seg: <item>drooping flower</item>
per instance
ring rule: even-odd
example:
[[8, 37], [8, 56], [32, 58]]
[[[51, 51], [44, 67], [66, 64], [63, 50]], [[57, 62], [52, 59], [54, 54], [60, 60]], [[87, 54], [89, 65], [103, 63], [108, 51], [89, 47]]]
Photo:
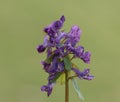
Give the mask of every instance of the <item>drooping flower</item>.
[[48, 73], [50, 73], [51, 68], [51, 64], [47, 63], [44, 61], [41, 62], [41, 63], [43, 66], [44, 70]]
[[37, 50], [39, 53], [44, 52], [46, 48], [42, 45], [38, 45], [40, 46], [37, 46]]
[[39, 53], [44, 52], [46, 48], [48, 45], [48, 36], [46, 36], [45, 35], [43, 44], [39, 45], [38, 47], [37, 45], [37, 50]]
[[82, 72], [75, 68], [72, 68], [73, 71], [77, 74], [80, 79], [91, 80], [95, 77], [91, 75], [89, 75], [90, 69], [84, 69], [84, 71]]
[[75, 56], [78, 57], [79, 57], [83, 56], [84, 52], [84, 47], [82, 46], [78, 46], [77, 48], [76, 46], [74, 53], [75, 51]]
[[80, 57], [85, 63], [89, 64], [90, 62], [91, 53], [87, 51], [88, 52], [86, 52]]
[[44, 31], [51, 37], [55, 37], [59, 34], [57, 34], [58, 32], [62, 27], [65, 20], [65, 17], [63, 16], [59, 19], [61, 20], [54, 21], [53, 23], [48, 26], [44, 28]]
[[50, 95], [52, 92], [53, 87], [53, 83], [47, 85], [45, 85], [41, 87], [41, 91], [43, 91], [47, 92], [47, 96], [51, 96]]

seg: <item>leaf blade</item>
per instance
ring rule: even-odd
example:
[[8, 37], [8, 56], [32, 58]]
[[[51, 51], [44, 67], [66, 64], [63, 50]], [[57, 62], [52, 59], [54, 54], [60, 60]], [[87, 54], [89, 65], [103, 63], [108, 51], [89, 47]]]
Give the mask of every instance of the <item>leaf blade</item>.
[[84, 100], [84, 98], [80, 91], [80, 89], [78, 85], [76, 80], [73, 78], [72, 80], [73, 86], [78, 95], [81, 100]]
[[65, 69], [68, 71], [70, 71], [72, 67], [71, 61], [70, 60], [68, 56], [64, 57], [63, 60], [65, 65]]

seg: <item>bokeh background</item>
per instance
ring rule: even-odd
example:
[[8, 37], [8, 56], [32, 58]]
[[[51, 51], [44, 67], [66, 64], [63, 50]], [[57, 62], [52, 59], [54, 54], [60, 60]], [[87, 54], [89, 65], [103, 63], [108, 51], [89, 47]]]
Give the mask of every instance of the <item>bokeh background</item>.
[[[66, 18], [66, 21], [63, 28], [65, 31], [69, 31], [72, 25], [76, 24], [79, 25], [82, 30], [81, 42], [79, 44], [84, 46], [86, 50], [92, 51], [92, 57], [90, 65], [83, 64], [83, 62], [79, 60], [75, 60], [78, 66], [80, 66], [81, 70], [86, 67], [87, 68], [91, 68], [91, 72], [95, 77], [93, 81], [78, 80], [79, 85], [83, 94], [85, 98], [85, 102], [120, 102], [120, 1], [118, 0], [0, 0], [0, 102], [64, 102], [64, 86], [58, 85], [60, 84], [55, 85], [52, 95], [48, 98], [45, 93], [40, 91], [40, 86], [47, 83], [47, 74], [45, 74], [39, 61], [45, 59], [45, 54], [38, 54], [36, 50], [36, 46], [41, 43], [42, 43], [44, 34], [43, 29], [46, 25], [50, 24], [51, 22], [60, 18], [60, 16], [64, 14]], [[77, 96], [73, 88], [72, 83], [70, 83], [70, 102], [81, 102]]]

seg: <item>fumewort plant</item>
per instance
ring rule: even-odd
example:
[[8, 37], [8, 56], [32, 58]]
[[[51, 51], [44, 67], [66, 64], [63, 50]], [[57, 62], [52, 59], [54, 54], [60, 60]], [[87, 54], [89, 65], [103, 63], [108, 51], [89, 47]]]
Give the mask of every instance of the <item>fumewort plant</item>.
[[77, 44], [80, 40], [81, 36], [81, 29], [76, 25], [72, 26], [70, 31], [69, 32], [65, 32], [61, 30], [65, 21], [65, 17], [63, 15], [60, 19], [55, 21], [43, 29], [46, 34], [44, 37], [44, 39], [43, 43], [38, 46], [37, 45], [37, 50], [41, 55], [41, 53], [46, 52], [46, 58], [43, 62], [42, 60], [41, 63], [45, 72], [48, 73], [48, 79], [47, 77], [48, 82], [47, 85], [43, 85], [41, 88], [41, 91], [46, 92], [47, 92], [47, 96], [50, 96], [53, 90], [54, 85], [58, 82], [62, 83], [60, 84], [65, 84], [65, 102], [69, 102], [69, 81], [71, 80], [73, 84], [75, 90], [80, 98], [83, 99], [83, 97], [81, 93], [80, 94], [80, 90], [76, 80], [75, 79], [77, 78], [87, 80], [91, 80], [95, 77], [89, 74], [90, 70], [89, 68], [85, 68], [83, 71], [79, 70], [79, 69], [76, 64], [71, 61], [76, 58], [77, 58], [81, 59], [84, 63], [89, 64], [90, 62], [91, 53], [88, 51], [84, 51], [84, 47], [82, 46], [77, 45]]

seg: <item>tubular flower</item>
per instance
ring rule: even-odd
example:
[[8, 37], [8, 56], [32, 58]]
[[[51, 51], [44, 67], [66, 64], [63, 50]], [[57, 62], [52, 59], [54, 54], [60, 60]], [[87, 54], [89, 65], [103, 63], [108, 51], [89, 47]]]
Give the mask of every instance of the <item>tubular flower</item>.
[[79, 43], [81, 32], [81, 31], [78, 26], [77, 27], [76, 25], [72, 27], [70, 32], [68, 34], [68, 40], [65, 42], [68, 44], [72, 44], [70, 45], [74, 47], [75, 46], [78, 41]]
[[90, 69], [84, 69], [84, 71], [82, 72], [75, 68], [72, 68], [72, 69], [80, 79], [91, 80], [95, 77], [91, 75], [89, 75]]
[[91, 53], [90, 52], [87, 52], [83, 53], [84, 54], [80, 57], [85, 63], [89, 64], [90, 62]]
[[[91, 80], [95, 77], [89, 74], [90, 70], [91, 69], [85, 69], [82, 73], [77, 67], [73, 67], [76, 65], [72, 62], [72, 59], [77, 58], [81, 59], [84, 62], [88, 64], [90, 63], [90, 60], [91, 54], [89, 51], [85, 52], [83, 46], [77, 46], [77, 44], [80, 40], [81, 36], [81, 29], [77, 26], [76, 25], [72, 26], [70, 31], [68, 33], [61, 31], [61, 27], [62, 28], [65, 21], [65, 17], [63, 15], [60, 19], [55, 21], [43, 29], [46, 34], [44, 38], [43, 44], [40, 44], [37, 48], [37, 50], [39, 53], [46, 52], [47, 56], [45, 60], [40, 63], [43, 65], [43, 68], [48, 75], [48, 85], [44, 85], [41, 87], [41, 91], [47, 92], [47, 95], [50, 96], [52, 92], [53, 88], [54, 85], [61, 76], [65, 74], [65, 71], [72, 72], [74, 73], [76, 77], [81, 78], [79, 79]], [[75, 77], [71, 77], [74, 75], [69, 75], [69, 79]], [[63, 76], [62, 78], [64, 78]]]
[[54, 37], [57, 36], [58, 31], [61, 29], [65, 20], [65, 17], [63, 15], [60, 19], [60, 20], [55, 21], [51, 24], [48, 26], [44, 28], [44, 30], [50, 37]]
[[51, 93], [53, 88], [53, 84], [47, 84], [49, 85], [45, 85], [41, 87], [41, 91], [43, 91], [47, 92], [48, 97]]
[[37, 47], [37, 51], [40, 53], [45, 51], [45, 50], [48, 45], [48, 36], [46, 36], [45, 35], [44, 40], [43, 44], [42, 44]]

